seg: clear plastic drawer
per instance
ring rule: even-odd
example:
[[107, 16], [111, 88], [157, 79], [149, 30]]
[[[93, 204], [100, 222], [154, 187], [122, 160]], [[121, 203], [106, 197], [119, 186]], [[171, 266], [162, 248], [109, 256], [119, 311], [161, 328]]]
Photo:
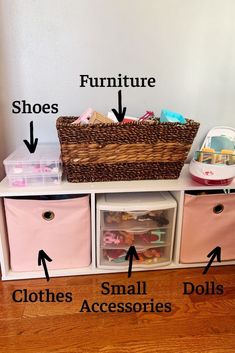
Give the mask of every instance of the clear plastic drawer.
[[46, 176], [42, 175], [34, 176], [8, 176], [9, 186], [14, 187], [26, 187], [31, 186], [50, 185], [57, 185], [61, 183], [61, 175], [57, 174], [59, 175], [54, 175]]
[[[170, 247], [157, 246], [153, 247], [142, 247], [136, 246], [136, 250], [139, 258], [139, 260], [133, 259], [133, 267], [151, 267], [162, 264], [166, 263], [166, 264], [170, 262]], [[129, 248], [121, 248], [117, 249], [109, 248], [101, 248], [100, 261], [101, 259], [101, 265], [126, 267], [128, 266], [129, 261], [125, 260], [126, 255]]]
[[140, 268], [156, 267], [166, 265], [171, 262], [173, 245], [176, 209], [177, 203], [170, 194], [166, 193], [148, 193], [126, 194], [106, 194], [98, 197], [97, 208], [97, 266], [103, 268], [127, 268], [129, 261], [125, 259], [127, 253], [130, 246], [135, 246], [140, 260], [133, 260], [133, 267]]

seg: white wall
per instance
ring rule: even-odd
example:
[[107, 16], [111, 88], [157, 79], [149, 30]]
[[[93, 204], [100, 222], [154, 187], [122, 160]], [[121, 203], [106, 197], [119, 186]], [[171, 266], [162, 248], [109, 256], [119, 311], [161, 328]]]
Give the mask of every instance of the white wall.
[[[0, 112], [0, 157], [2, 158], [28, 137], [31, 115], [14, 115], [11, 111], [12, 101], [24, 99], [32, 103], [59, 103], [59, 115], [77, 115], [90, 106], [101, 112], [105, 113], [117, 104], [117, 88], [79, 88], [79, 74], [88, 74], [96, 76], [111, 76], [120, 73], [132, 76], [155, 76], [157, 80], [156, 88], [123, 88], [123, 102], [127, 107], [127, 114], [141, 116], [147, 109], [159, 114], [162, 108], [172, 109], [201, 122], [201, 128], [194, 147], [199, 143], [210, 127], [220, 124], [234, 126], [235, 98], [235, 0], [38, 0], [0, 0], [0, 71], [1, 75]], [[55, 115], [33, 115], [36, 136], [43, 142], [56, 140]]]

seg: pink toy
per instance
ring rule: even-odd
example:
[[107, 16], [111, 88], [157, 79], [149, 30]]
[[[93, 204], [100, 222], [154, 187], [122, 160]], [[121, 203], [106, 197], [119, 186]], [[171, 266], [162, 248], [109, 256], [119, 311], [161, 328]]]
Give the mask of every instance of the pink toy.
[[154, 116], [154, 112], [149, 111], [145, 111], [147, 112], [142, 116], [139, 118], [139, 121], [143, 121], [149, 119], [149, 118]]
[[24, 179], [19, 179], [12, 182], [13, 187], [14, 186], [19, 187], [25, 187], [26, 185], [26, 183]]
[[35, 173], [41, 173], [42, 171], [42, 167], [41, 169], [40, 164], [35, 164], [32, 169], [33, 169], [33, 173], [37, 174]]
[[47, 166], [45, 165], [41, 167], [40, 165], [35, 165], [33, 168], [33, 172], [36, 173], [40, 174], [41, 173], [58, 173], [59, 171], [58, 167], [56, 167], [53, 165]]
[[87, 124], [89, 123], [89, 119], [90, 119], [94, 111], [92, 108], [88, 108], [87, 110], [80, 115], [78, 119], [77, 119], [71, 124]]
[[118, 245], [120, 242], [120, 240], [116, 234], [112, 232], [105, 232], [103, 238], [104, 244], [113, 244]]
[[52, 171], [52, 169], [46, 166], [41, 169], [43, 173], [51, 173]]

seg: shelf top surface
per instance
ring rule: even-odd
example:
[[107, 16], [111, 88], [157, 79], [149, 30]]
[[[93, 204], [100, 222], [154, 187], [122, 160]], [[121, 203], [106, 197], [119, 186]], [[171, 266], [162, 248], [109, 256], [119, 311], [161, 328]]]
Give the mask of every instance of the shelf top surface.
[[179, 178], [174, 180], [152, 180], [130, 181], [97, 182], [89, 183], [68, 183], [67, 181], [63, 181], [60, 185], [53, 186], [49, 185], [48, 186], [22, 187], [9, 187], [8, 184], [7, 178], [3, 179], [0, 185], [0, 196], [17, 196], [40, 195], [78, 194], [112, 193], [121, 192], [136, 192], [159, 191], [174, 191], [220, 189], [235, 189], [235, 178], [229, 186], [207, 186], [197, 183], [192, 180], [188, 171], [188, 165], [185, 165]]

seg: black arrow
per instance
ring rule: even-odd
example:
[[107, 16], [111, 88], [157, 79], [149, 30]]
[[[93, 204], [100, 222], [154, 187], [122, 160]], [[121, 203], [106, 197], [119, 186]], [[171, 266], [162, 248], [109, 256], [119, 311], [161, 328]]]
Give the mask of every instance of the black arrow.
[[203, 274], [206, 274], [208, 271], [211, 265], [215, 258], [216, 257], [217, 257], [217, 261], [220, 262], [221, 262], [221, 247], [218, 246], [216, 247], [206, 256], [211, 259], [209, 261], [203, 272]]
[[130, 246], [129, 251], [128, 249], [125, 259], [126, 260], [130, 259], [129, 260], [129, 265], [128, 274], [128, 278], [132, 277], [131, 276], [132, 268], [133, 258], [134, 256], [136, 260], [139, 260], [139, 258], [135, 248], [135, 246]]
[[38, 140], [38, 139], [37, 137], [34, 141], [33, 126], [33, 121], [31, 121], [30, 124], [30, 142], [26, 141], [28, 140], [23, 140], [23, 141], [31, 154], [33, 154], [35, 151], [37, 146]]
[[42, 263], [44, 270], [47, 281], [49, 281], [50, 277], [49, 276], [47, 267], [46, 262], [46, 260], [50, 262], [53, 260], [43, 251], [45, 250], [40, 250], [38, 254], [38, 266], [41, 266]]
[[125, 106], [122, 111], [122, 100], [121, 90], [119, 90], [118, 93], [118, 113], [116, 109], [112, 109], [112, 110], [116, 117], [118, 121], [118, 122], [122, 122], [124, 118], [126, 112], [126, 108]]

